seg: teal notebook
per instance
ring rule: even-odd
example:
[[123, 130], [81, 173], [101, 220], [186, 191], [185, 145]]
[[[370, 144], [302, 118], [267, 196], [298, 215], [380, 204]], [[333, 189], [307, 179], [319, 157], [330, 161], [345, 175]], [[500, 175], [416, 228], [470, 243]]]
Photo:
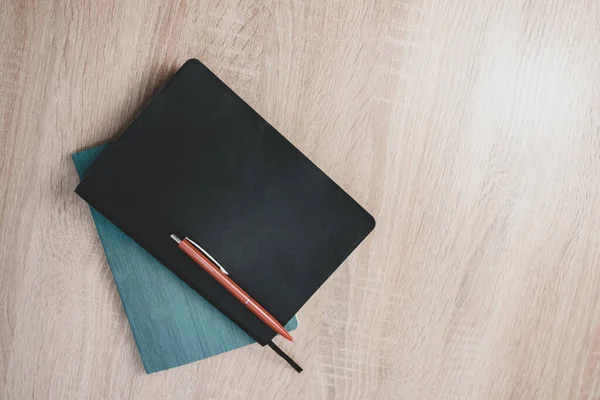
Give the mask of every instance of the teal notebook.
[[[148, 253], [92, 207], [91, 212], [128, 319], [146, 372], [151, 373], [193, 362], [254, 343], [253, 339]], [[103, 145], [73, 154], [72, 158], [80, 179], [99, 155], [109, 145]], [[295, 316], [286, 326], [287, 331], [295, 330], [299, 324]]]

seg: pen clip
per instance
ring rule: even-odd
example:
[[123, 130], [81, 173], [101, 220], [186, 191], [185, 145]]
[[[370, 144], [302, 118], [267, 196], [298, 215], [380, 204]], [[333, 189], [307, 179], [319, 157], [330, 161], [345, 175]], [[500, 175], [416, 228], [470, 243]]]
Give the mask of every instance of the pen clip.
[[187, 240], [199, 250], [207, 257], [219, 267], [219, 268], [224, 274], [229, 275], [227, 271], [205, 250], [199, 245], [188, 237], [185, 237], [185, 240]]

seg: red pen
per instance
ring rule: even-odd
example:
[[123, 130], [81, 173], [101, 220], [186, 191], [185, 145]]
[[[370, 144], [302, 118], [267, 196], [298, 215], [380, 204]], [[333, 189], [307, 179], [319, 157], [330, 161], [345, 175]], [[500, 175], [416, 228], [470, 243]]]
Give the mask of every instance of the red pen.
[[186, 237], [182, 240], [173, 234], [171, 234], [171, 238], [177, 243], [179, 248], [191, 258], [215, 279], [219, 283], [250, 310], [254, 314], [267, 325], [276, 332], [285, 338], [293, 342], [293, 338], [278, 321], [259, 304], [253, 299], [230, 278], [227, 272], [221, 265], [196, 243]]

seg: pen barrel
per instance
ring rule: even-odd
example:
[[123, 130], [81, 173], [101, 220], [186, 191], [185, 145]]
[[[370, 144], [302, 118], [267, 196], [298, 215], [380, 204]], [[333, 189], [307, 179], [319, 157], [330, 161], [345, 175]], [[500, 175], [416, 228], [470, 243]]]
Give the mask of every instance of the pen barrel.
[[191, 244], [186, 240], [182, 240], [178, 247], [191, 258], [207, 272], [241, 302], [244, 303], [251, 297], [234, 282], [224, 274], [203, 254], [199, 251]]
[[291, 341], [294, 340], [285, 329], [275, 318], [256, 302], [240, 287], [209, 260], [203, 253], [198, 250], [190, 243], [186, 240], [182, 240], [179, 244], [178, 247], [199, 265], [217, 281], [228, 291], [241, 302], [262, 321], [279, 334]]
[[272, 329], [279, 334], [289, 340], [293, 341], [292, 337], [278, 321], [269, 313], [261, 306], [252, 299], [253, 298], [249, 298], [245, 302], [246, 307], [256, 315], [260, 319]]

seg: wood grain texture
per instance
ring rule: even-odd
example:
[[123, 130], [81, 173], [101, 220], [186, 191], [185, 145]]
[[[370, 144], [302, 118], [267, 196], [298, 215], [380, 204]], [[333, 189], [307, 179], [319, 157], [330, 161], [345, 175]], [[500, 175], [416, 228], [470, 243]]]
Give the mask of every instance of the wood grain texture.
[[[187, 399], [531, 399], [600, 398], [600, 5], [599, 1], [428, 1], [208, 0], [56, 1], [30, 2], [2, 0], [0, 21], [0, 397], [8, 399]], [[145, 375], [87, 205], [72, 192], [78, 180], [68, 155], [118, 135], [174, 70], [190, 57], [199, 58], [376, 217], [377, 228], [302, 310], [295, 344], [278, 343], [306, 368], [300, 376], [281, 362], [275, 354], [256, 345], [150, 376]]]

